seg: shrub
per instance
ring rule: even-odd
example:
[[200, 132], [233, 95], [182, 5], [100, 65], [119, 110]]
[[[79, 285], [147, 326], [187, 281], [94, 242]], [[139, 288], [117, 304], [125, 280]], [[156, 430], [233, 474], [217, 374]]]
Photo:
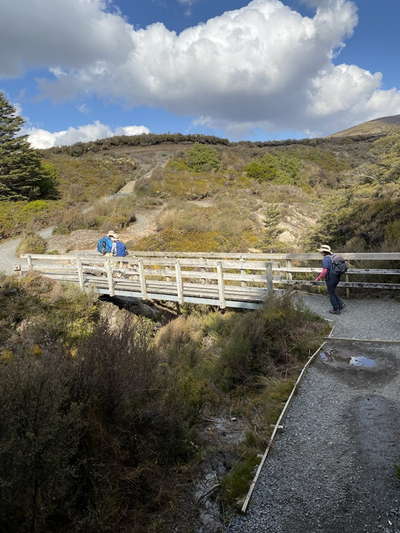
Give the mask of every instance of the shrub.
[[18, 246], [17, 251], [17, 255], [21, 256], [28, 253], [38, 254], [42, 254], [46, 252], [47, 248], [47, 241], [38, 234], [33, 233], [29, 233], [24, 236]]
[[200, 144], [195, 144], [189, 151], [186, 156], [185, 160], [189, 168], [197, 172], [205, 172], [213, 170], [218, 170], [220, 166], [220, 157], [216, 149], [206, 145]]
[[258, 181], [269, 181], [282, 184], [296, 184], [297, 179], [301, 168], [301, 161], [297, 158], [289, 155], [268, 153], [249, 163], [246, 168], [247, 175], [252, 178]]
[[153, 517], [161, 525], [164, 521], [158, 514], [174, 496], [174, 490], [163, 481], [176, 476], [173, 472], [177, 464], [184, 464], [192, 453], [190, 430], [194, 415], [188, 420], [183, 387], [171, 379], [170, 374], [162, 372], [155, 353], [150, 347], [148, 326], [140, 321], [123, 323], [118, 330], [111, 331], [106, 323], [100, 321], [89, 335], [83, 336], [73, 352], [66, 348], [63, 337], [44, 342], [45, 334], [32, 348], [22, 339], [1, 362], [0, 389], [2, 416], [0, 423], [0, 528], [11, 533], [55, 531], [102, 531], [121, 530], [129, 525], [129, 531], [151, 530]]
[[244, 207], [232, 201], [222, 202], [216, 203], [215, 207], [203, 207], [191, 206], [184, 209], [173, 209], [166, 211], [159, 217], [157, 233], [144, 238], [137, 242], [131, 242], [130, 247], [139, 250], [199, 251], [248, 251], [248, 247], [253, 247], [257, 245], [262, 234], [260, 226], [251, 207]]
[[276, 367], [294, 365], [299, 360], [303, 360], [316, 346], [316, 339], [319, 329], [324, 329], [319, 318], [293, 304], [288, 295], [267, 300], [263, 309], [250, 313], [242, 315], [233, 314], [226, 320], [222, 335], [219, 336], [220, 342], [219, 349], [221, 354], [216, 366], [216, 379], [225, 390], [229, 390], [240, 385], [257, 386], [257, 377], [274, 375]]

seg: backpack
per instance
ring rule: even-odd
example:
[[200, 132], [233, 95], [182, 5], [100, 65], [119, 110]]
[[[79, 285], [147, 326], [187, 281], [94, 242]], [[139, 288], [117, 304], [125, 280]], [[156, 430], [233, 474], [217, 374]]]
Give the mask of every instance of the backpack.
[[112, 240], [108, 237], [106, 236], [98, 240], [97, 246], [97, 250], [100, 254], [104, 255], [111, 252]]
[[333, 254], [332, 257], [332, 265], [331, 269], [334, 273], [339, 275], [344, 274], [348, 270], [348, 266], [347, 263], [343, 257], [339, 255]]
[[120, 241], [116, 241], [116, 243], [115, 250], [113, 255], [119, 257], [124, 257], [129, 254], [128, 253], [126, 247], [124, 243]]

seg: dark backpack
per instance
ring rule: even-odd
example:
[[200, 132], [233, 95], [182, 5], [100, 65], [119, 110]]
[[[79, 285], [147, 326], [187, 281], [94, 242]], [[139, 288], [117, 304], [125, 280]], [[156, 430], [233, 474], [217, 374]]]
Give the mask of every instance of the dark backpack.
[[348, 266], [346, 261], [343, 257], [339, 255], [333, 254], [332, 257], [332, 265], [331, 269], [334, 273], [339, 275], [344, 274], [348, 270]]

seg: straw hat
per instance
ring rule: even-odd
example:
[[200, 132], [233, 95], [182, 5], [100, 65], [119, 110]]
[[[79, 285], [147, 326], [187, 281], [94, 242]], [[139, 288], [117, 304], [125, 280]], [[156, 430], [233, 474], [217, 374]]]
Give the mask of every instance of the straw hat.
[[332, 250], [330, 246], [328, 245], [321, 245], [319, 249], [317, 250], [320, 252], [326, 252], [331, 254], [332, 252]]

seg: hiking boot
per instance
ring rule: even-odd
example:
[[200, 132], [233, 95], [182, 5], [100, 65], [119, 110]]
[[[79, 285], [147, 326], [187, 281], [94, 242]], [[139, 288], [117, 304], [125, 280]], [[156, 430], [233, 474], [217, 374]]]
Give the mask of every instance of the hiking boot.
[[329, 310], [330, 315], [331, 314], [340, 315], [341, 313], [341, 311], [340, 310], [336, 310], [332, 309], [333, 310]]
[[347, 306], [343, 303], [339, 308], [340, 311], [343, 311], [346, 307]]

